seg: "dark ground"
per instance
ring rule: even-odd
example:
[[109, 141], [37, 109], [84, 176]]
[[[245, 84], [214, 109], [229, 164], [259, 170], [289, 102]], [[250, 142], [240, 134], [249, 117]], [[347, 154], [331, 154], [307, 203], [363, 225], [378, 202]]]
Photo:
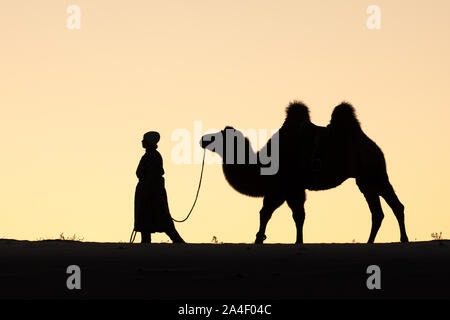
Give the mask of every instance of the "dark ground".
[[[95, 243], [53, 240], [31, 242], [2, 239], [0, 243], [0, 299], [117, 299], [169, 299], [184, 300], [207, 299], [271, 299], [393, 299], [450, 299], [450, 240], [425, 242], [381, 244], [308, 244], [300, 246], [280, 244], [259, 245], [245, 244], [195, 244], [185, 245], [157, 244]], [[66, 286], [67, 275], [66, 268], [70, 265], [78, 265], [81, 269], [81, 290], [68, 290]], [[367, 266], [376, 264], [381, 268], [381, 290], [367, 290], [366, 281], [370, 275], [366, 273]]]

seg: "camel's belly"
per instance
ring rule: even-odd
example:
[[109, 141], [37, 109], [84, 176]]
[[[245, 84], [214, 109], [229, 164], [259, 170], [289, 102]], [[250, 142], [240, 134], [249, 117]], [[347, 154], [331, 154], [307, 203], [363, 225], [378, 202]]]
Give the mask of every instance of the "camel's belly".
[[319, 175], [315, 177], [314, 176], [309, 178], [306, 184], [306, 189], [315, 191], [332, 189], [340, 185], [346, 180], [350, 177], [333, 177], [321, 176]]

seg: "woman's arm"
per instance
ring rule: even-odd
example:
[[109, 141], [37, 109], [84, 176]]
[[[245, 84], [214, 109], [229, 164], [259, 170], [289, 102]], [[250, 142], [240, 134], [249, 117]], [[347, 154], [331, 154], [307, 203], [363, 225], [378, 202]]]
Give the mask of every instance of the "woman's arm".
[[145, 154], [141, 159], [139, 163], [138, 167], [136, 171], [136, 176], [137, 174], [138, 179], [143, 179], [145, 175]]

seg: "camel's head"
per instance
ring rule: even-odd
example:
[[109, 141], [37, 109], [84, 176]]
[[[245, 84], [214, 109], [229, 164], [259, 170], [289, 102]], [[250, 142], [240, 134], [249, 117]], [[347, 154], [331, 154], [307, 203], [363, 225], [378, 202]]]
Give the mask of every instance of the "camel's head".
[[[241, 131], [237, 130], [230, 126], [226, 126], [224, 129], [218, 132], [204, 135], [200, 141], [200, 146], [205, 149], [209, 150], [216, 153], [220, 156], [225, 159], [227, 164], [242, 163], [242, 162], [246, 155], [248, 150], [248, 142]], [[240, 160], [235, 159], [237, 156]]]
[[231, 130], [236, 131], [233, 127], [227, 125], [224, 129], [218, 132], [209, 134], [205, 134], [201, 139], [200, 141], [200, 145], [202, 148], [217, 152], [216, 148], [218, 143], [221, 146], [223, 146], [224, 138], [225, 140], [227, 130]]
[[262, 152], [255, 153], [250, 145], [250, 141], [244, 136], [242, 132], [233, 128], [233, 127], [228, 126], [218, 132], [204, 135], [200, 141], [200, 146], [204, 149], [206, 149], [216, 153], [222, 158], [224, 165], [232, 165], [239, 164], [255, 165], [261, 167], [261, 175], [273, 175], [278, 172], [279, 160], [279, 152], [278, 133], [273, 135], [270, 142], [262, 149]]

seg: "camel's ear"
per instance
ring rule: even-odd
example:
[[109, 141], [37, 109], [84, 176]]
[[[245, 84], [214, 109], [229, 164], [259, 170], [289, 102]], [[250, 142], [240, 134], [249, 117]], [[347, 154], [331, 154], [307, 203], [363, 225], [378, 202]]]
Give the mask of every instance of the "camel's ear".
[[230, 126], [226, 126], [224, 130], [225, 131], [229, 129], [236, 130], [234, 128]]

